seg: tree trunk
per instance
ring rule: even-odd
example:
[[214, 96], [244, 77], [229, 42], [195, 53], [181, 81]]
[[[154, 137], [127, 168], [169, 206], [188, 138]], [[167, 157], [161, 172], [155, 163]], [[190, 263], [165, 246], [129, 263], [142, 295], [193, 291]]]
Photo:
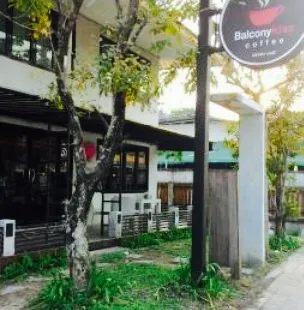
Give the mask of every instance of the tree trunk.
[[76, 291], [81, 291], [87, 289], [87, 284], [90, 265], [90, 257], [88, 244], [86, 220], [86, 213], [90, 206], [93, 194], [93, 193], [89, 191], [85, 181], [79, 181], [77, 184], [71, 199], [68, 203], [66, 212], [67, 218], [67, 249], [68, 253], [70, 276], [73, 278]]
[[277, 185], [275, 198], [276, 208], [275, 228], [275, 233], [277, 237], [282, 237], [284, 234], [284, 226], [283, 222], [284, 218], [284, 200], [283, 202], [284, 194], [284, 190], [283, 183], [282, 185], [280, 181], [278, 185]]

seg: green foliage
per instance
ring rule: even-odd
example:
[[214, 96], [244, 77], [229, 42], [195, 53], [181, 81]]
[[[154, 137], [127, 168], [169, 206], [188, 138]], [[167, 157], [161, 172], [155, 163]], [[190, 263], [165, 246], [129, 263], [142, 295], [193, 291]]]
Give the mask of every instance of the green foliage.
[[190, 268], [190, 264], [185, 264], [176, 270], [162, 266], [133, 264], [120, 264], [113, 268], [108, 268], [104, 270], [99, 270], [94, 266], [91, 267], [88, 286], [86, 290], [82, 292], [75, 292], [73, 285], [73, 281], [59, 273], [54, 275], [53, 280], [43, 289], [35, 300], [31, 303], [31, 309], [48, 310], [61, 310], [88, 309], [92, 310], [111, 309], [155, 310], [180, 309], [181, 305], [181, 299], [187, 303], [194, 299], [197, 300], [209, 301], [231, 295], [234, 289], [226, 280], [218, 265], [214, 264], [209, 265], [206, 271], [206, 274], [202, 276], [202, 282], [203, 288], [192, 284]]
[[60, 310], [89, 309], [93, 310], [102, 309], [156, 309], [173, 309], [172, 305], [176, 305], [176, 301], [165, 294], [166, 288], [174, 276], [173, 270], [157, 266], [137, 265], [130, 264], [126, 265], [120, 265], [110, 271], [109, 269], [101, 271], [92, 266], [89, 279], [87, 290], [83, 292], [75, 292], [72, 280], [59, 274], [54, 275], [53, 280], [42, 290], [37, 298], [31, 304], [31, 309], [48, 310]]
[[300, 208], [299, 201], [297, 195], [297, 190], [293, 188], [288, 188], [285, 193], [285, 197], [284, 206], [285, 211], [284, 214], [286, 218], [294, 218], [299, 216], [300, 214]]
[[102, 255], [101, 260], [104, 263], [116, 263], [126, 258], [126, 253], [122, 251], [119, 252], [109, 253]]
[[271, 236], [269, 239], [269, 246], [271, 250], [275, 251], [286, 252], [290, 252], [294, 251], [298, 249], [302, 246], [302, 244], [301, 240], [297, 237], [284, 235], [285, 236], [279, 237], [275, 236]]
[[147, 233], [139, 235], [129, 238], [123, 240], [122, 242], [122, 246], [132, 248], [136, 248], [152, 246], [159, 245], [163, 243], [163, 242], [179, 240], [187, 239], [191, 238], [192, 234], [191, 229], [187, 228], [179, 229], [174, 228], [167, 231], [151, 233]]
[[51, 270], [57, 268], [67, 268], [67, 260], [65, 252], [61, 252], [51, 255], [44, 255], [37, 258], [33, 258], [33, 257], [29, 255], [25, 255], [21, 257], [19, 261], [11, 264], [5, 267], [0, 273], [0, 282], [2, 281], [11, 280], [20, 276], [25, 276], [29, 274], [46, 274]]
[[23, 14], [21, 15], [26, 15], [29, 19], [28, 25], [22, 25], [25, 27], [30, 27], [33, 31], [33, 35], [34, 39], [38, 39], [41, 37], [46, 37], [50, 35], [51, 31], [51, 26], [50, 13], [53, 8], [54, 10], [54, 5], [53, 1], [49, 0], [9, 0], [9, 4], [15, 8]]
[[230, 295], [233, 293], [234, 289], [225, 278], [221, 269], [217, 264], [213, 263], [208, 265], [205, 272], [201, 277], [200, 283], [193, 283], [191, 275], [191, 266], [190, 262], [186, 264], [182, 264], [180, 268], [176, 270], [176, 276], [175, 283], [173, 283], [174, 287], [193, 296], [194, 298], [212, 302], [212, 299], [218, 298], [222, 298]]

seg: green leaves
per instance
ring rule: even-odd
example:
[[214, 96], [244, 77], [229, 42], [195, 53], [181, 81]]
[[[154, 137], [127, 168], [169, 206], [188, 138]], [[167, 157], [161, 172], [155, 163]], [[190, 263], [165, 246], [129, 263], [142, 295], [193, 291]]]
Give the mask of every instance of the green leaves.
[[143, 105], [148, 105], [150, 99], [158, 95], [159, 87], [156, 74], [154, 73], [150, 63], [133, 53], [122, 54], [120, 50], [114, 45], [107, 47], [106, 51], [102, 52], [99, 58], [98, 69], [98, 84], [100, 89], [100, 93], [107, 96], [112, 94], [121, 92], [125, 93], [126, 100], [127, 104], [132, 104], [139, 103]]
[[26, 14], [29, 19], [28, 25], [23, 25], [30, 27], [33, 31], [33, 35], [34, 39], [38, 39], [41, 37], [46, 37], [50, 35], [51, 27], [51, 23], [50, 14], [52, 9], [54, 9], [54, 4], [52, 0], [9, 0], [9, 4], [19, 11]]

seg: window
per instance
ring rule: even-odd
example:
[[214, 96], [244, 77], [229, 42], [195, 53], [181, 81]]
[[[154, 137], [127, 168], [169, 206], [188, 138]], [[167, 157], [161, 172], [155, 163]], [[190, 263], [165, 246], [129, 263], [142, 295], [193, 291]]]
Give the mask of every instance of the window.
[[[100, 54], [106, 52], [109, 48], [110, 46], [115, 45], [115, 42], [109, 39], [102, 36], [100, 38]], [[128, 50], [128, 54], [131, 55], [137, 56], [142, 63], [147, 64], [151, 64], [151, 62], [146, 58], [130, 50]]]
[[[53, 55], [50, 42], [47, 38], [42, 38], [38, 40], [34, 40], [31, 30], [19, 25], [25, 25], [28, 21], [27, 15], [11, 8], [8, 9], [7, 0], [0, 0], [0, 10], [8, 15], [18, 23], [14, 23], [0, 15], [0, 53], [29, 63], [36, 66], [48, 69], [52, 69], [53, 59]], [[58, 13], [52, 12], [51, 18], [52, 20], [52, 28], [56, 31], [58, 23]], [[54, 45], [56, 45], [54, 38]]]
[[[2, 16], [0, 16], [0, 53], [4, 53], [5, 51], [6, 33], [6, 21], [4, 17]], [[2, 1], [0, 1], [0, 11], [4, 13], [5, 14], [7, 13], [6, 6], [7, 8], [6, 0]]]
[[[31, 43], [31, 32], [30, 30], [15, 23], [12, 23], [13, 27], [12, 44], [12, 56], [13, 56], [21, 60], [29, 62], [30, 61]], [[28, 20], [26, 16], [24, 14], [14, 11], [14, 17], [16, 21], [22, 25], [26, 24]]]
[[[119, 192], [120, 190], [125, 193], [130, 192], [144, 192], [148, 190], [149, 154], [149, 150], [148, 148], [132, 145], [124, 145], [121, 153], [116, 154], [109, 175], [105, 188], [106, 192]], [[100, 145], [101, 139], [96, 142]]]

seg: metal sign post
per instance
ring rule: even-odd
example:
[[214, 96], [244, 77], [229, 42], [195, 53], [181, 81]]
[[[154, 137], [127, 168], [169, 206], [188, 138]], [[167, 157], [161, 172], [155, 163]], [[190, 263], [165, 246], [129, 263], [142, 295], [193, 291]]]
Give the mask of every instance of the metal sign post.
[[207, 261], [208, 250], [206, 249], [208, 232], [206, 228], [208, 204], [208, 164], [209, 142], [209, 102], [210, 96], [209, 92], [210, 84], [210, 61], [209, 57], [210, 51], [209, 49], [211, 26], [209, 9], [211, 4], [211, 0], [200, 0], [199, 25], [198, 51], [197, 62], [197, 95], [195, 125], [195, 151], [194, 168], [193, 191], [193, 204], [192, 227], [192, 278], [195, 283], [199, 282], [202, 274], [206, 267]]

